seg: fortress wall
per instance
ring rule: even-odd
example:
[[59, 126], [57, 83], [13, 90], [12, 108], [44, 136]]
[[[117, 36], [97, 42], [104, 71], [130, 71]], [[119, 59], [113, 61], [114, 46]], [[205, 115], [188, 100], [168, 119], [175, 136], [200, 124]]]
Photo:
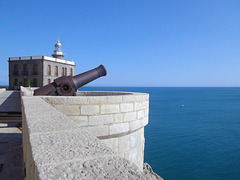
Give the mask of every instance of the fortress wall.
[[[104, 142], [109, 143], [116, 143], [114, 138], [118, 138], [118, 141], [125, 141], [124, 136], [119, 136], [119, 133], [115, 133], [116, 137], [112, 136], [101, 141], [85, 127], [82, 127], [81, 123], [75, 123], [65, 115], [46, 102], [40, 97], [32, 96], [28, 89], [21, 87], [22, 112], [23, 120], [22, 129], [23, 127], [23, 143], [24, 159], [26, 170], [26, 175], [25, 179], [30, 180], [69, 179], [152, 179], [162, 179], [151, 171], [149, 173], [140, 171], [135, 164], [123, 158], [119, 157], [117, 153], [111, 148], [107, 146]], [[136, 148], [141, 138], [136, 140], [138, 136], [143, 136], [143, 128], [131, 132], [129, 127], [125, 138], [130, 138], [129, 146]], [[124, 131], [118, 131], [120, 134]], [[73, 101], [74, 98], [69, 98]], [[60, 100], [60, 98], [54, 98], [56, 99]]]
[[144, 126], [148, 125], [149, 101], [149, 95], [145, 93], [116, 92], [97, 92], [79, 91], [76, 96], [68, 96], [66, 97], [60, 96], [55, 97], [51, 96], [40, 97], [69, 118], [92, 133], [114, 150], [117, 152], [120, 157], [123, 157], [135, 163], [141, 170], [143, 169], [144, 153], [144, 146], [145, 142], [144, 133]]

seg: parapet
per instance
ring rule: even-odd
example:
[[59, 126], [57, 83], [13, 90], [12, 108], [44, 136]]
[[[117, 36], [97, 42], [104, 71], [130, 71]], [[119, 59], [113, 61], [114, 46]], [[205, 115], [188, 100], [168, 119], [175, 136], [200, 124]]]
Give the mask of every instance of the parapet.
[[[23, 139], [24, 161], [26, 165], [26, 179], [33, 180], [58, 179], [154, 179], [162, 179], [154, 173], [149, 173], [146, 169], [143, 171], [133, 162], [125, 157], [129, 156], [133, 158], [138, 156], [135, 150], [141, 148], [140, 152], [143, 153], [144, 138], [143, 133], [145, 110], [149, 105], [142, 102], [148, 101], [148, 94], [136, 93], [127, 93], [119, 92], [118, 97], [116, 92], [79, 92], [79, 96], [71, 97], [54, 97], [32, 96], [28, 89], [21, 87], [22, 103], [23, 129]], [[130, 148], [122, 153], [124, 154], [119, 153], [119, 147], [124, 145], [123, 141], [128, 141], [125, 145]], [[101, 130], [96, 129], [101, 127], [105, 127]], [[107, 131], [102, 130], [107, 126]], [[136, 115], [131, 117], [129, 113]], [[130, 150], [134, 153], [131, 156]], [[137, 123], [140, 125], [133, 126]]]

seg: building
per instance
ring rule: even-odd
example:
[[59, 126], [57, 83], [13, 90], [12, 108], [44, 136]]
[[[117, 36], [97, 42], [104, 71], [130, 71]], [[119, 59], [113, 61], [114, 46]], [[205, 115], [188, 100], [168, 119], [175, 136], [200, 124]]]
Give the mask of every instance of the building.
[[70, 76], [68, 75], [75, 76], [75, 63], [72, 61], [68, 61], [63, 59], [64, 55], [61, 48], [62, 46], [59, 40], [55, 44], [55, 49], [52, 54], [53, 57], [44, 56], [35, 56], [13, 57], [9, 57], [9, 89], [19, 89], [19, 86], [23, 86], [25, 87], [29, 86], [36, 87], [40, 87], [46, 85], [50, 83], [55, 79], [62, 76]]

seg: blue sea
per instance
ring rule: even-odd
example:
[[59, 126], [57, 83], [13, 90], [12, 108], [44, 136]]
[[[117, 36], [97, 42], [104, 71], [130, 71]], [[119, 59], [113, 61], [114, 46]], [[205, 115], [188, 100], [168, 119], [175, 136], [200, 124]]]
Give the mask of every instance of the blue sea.
[[149, 163], [155, 172], [167, 180], [240, 180], [240, 88], [179, 88], [123, 87], [83, 87], [78, 90], [87, 90], [120, 91], [145, 92], [150, 94], [150, 106], [149, 123], [145, 128], [145, 162]]

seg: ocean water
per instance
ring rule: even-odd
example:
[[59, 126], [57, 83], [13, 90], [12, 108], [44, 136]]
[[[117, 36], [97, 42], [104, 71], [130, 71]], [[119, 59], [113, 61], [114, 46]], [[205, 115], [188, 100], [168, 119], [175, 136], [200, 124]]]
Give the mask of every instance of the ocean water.
[[[151, 165], [154, 171], [166, 180], [240, 180], [240, 88], [166, 88], [132, 87], [83, 87], [78, 90], [94, 90], [117, 91], [145, 92], [150, 94], [150, 102], [149, 123], [145, 128], [145, 161]], [[180, 106], [184, 103], [184, 107]]]

